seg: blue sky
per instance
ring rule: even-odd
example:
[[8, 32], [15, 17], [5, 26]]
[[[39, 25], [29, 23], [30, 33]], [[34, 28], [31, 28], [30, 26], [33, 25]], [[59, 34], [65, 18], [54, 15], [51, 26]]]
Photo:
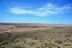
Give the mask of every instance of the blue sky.
[[16, 23], [40, 23], [55, 24], [72, 24], [72, 0], [0, 0], [0, 22]]

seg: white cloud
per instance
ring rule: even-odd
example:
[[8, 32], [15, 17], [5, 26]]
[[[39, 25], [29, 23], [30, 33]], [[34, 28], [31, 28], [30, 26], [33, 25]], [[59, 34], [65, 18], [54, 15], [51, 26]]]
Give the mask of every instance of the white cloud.
[[16, 14], [29, 14], [37, 16], [45, 16], [54, 15], [61, 14], [65, 13], [70, 10], [71, 7], [69, 6], [63, 5], [65, 6], [58, 6], [50, 3], [42, 7], [38, 8], [34, 10], [23, 9], [15, 7], [10, 9], [10, 12]]

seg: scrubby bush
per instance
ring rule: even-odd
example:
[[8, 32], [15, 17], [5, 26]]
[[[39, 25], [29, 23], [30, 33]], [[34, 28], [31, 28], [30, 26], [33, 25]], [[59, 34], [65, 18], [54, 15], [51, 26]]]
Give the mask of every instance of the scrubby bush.
[[57, 46], [57, 48], [62, 48], [59, 46]]
[[32, 46], [36, 44], [35, 42], [31, 42], [27, 43], [28, 45]]
[[64, 43], [60, 40], [56, 40], [55, 43], [59, 44]]
[[3, 45], [8, 44], [8, 41], [3, 41], [0, 45], [2, 46]]
[[18, 46], [13, 46], [10, 48], [24, 48], [26, 47]]

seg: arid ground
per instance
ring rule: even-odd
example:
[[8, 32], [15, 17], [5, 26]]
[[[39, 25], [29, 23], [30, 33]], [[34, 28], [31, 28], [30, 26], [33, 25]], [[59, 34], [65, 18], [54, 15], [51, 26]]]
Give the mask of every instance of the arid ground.
[[33, 24], [35, 25], [30, 25], [16, 24], [0, 24], [0, 48], [72, 48], [72, 26], [66, 26], [58, 25], [60, 26], [56, 25], [58, 26], [54, 25], [52, 25], [50, 26], [51, 25], [46, 26], [48, 25], [44, 26], [46, 25], [39, 25]]

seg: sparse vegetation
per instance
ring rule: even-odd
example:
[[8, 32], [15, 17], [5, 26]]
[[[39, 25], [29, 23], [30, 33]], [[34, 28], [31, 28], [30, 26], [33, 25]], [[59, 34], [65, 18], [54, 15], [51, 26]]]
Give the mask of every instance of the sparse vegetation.
[[72, 31], [70, 30], [72, 30], [71, 26], [70, 28], [68, 27], [64, 27], [66, 28], [62, 27], [58, 28], [60, 27], [56, 28], [56, 27], [52, 29], [41, 30], [31, 31], [17, 32], [4, 32], [0, 33], [0, 48], [72, 48]]
[[55, 43], [59, 44], [64, 43], [60, 40], [56, 40]]
[[10, 48], [24, 48], [26, 47], [18, 46], [13, 46]]

